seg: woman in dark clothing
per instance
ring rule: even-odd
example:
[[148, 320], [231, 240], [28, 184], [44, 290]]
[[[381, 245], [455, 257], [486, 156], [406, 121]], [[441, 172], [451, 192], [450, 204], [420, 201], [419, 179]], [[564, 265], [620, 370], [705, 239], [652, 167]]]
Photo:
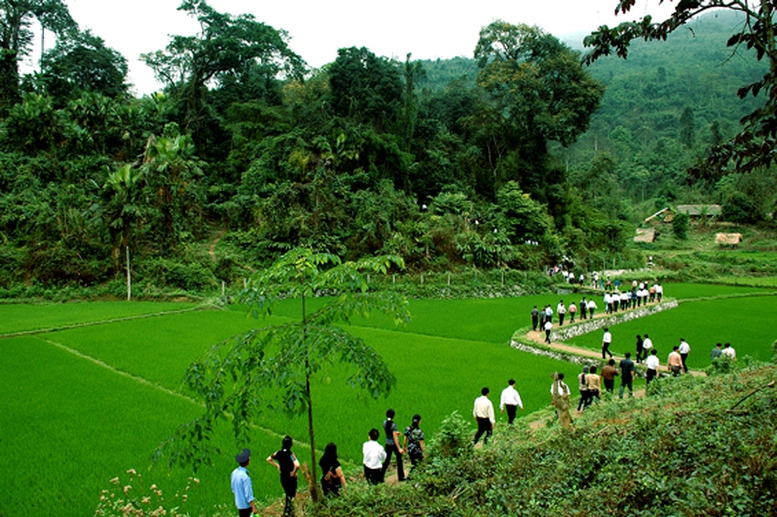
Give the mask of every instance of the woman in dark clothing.
[[404, 442], [403, 447], [407, 452], [410, 458], [412, 465], [408, 477], [408, 479], [419, 463], [423, 460], [425, 451], [424, 434], [420, 427], [421, 416], [416, 413], [413, 417], [411, 426], [407, 427], [404, 433]]
[[299, 462], [293, 452], [290, 450], [292, 446], [292, 438], [287, 435], [282, 439], [282, 449], [274, 453], [267, 458], [268, 463], [276, 467], [279, 471], [281, 484], [286, 495], [284, 512], [284, 516], [292, 516], [294, 512], [293, 509], [293, 500], [296, 495], [298, 479], [297, 472], [300, 466]]
[[336, 497], [340, 495], [340, 490], [346, 487], [346, 481], [339, 461], [338, 461], [336, 445], [331, 441], [326, 447], [324, 453], [319, 462], [322, 472], [321, 484], [325, 497]]
[[641, 363], [643, 359], [642, 354], [643, 356], [643, 341], [642, 337], [638, 334], [636, 336], [636, 359], [637, 363]]

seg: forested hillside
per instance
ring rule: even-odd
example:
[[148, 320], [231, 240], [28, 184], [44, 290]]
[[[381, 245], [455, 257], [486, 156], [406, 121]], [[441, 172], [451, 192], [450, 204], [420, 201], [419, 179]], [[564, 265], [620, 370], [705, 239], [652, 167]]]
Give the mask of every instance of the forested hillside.
[[[398, 254], [413, 270], [451, 270], [459, 267], [537, 269], [569, 257], [582, 267], [616, 255], [622, 265], [641, 265], [641, 259], [626, 248], [637, 220], [669, 202], [692, 201], [739, 203], [753, 223], [774, 210], [774, 175], [764, 170], [742, 174], [733, 169], [690, 175], [686, 172], [710, 147], [735, 133], [740, 117], [751, 112], [760, 99], [736, 100], [735, 89], [763, 75], [764, 66], [742, 51], [732, 56], [724, 45], [738, 19], [710, 14], [665, 43], [635, 44], [628, 60], [605, 58], [586, 69], [580, 53], [536, 27], [498, 21], [483, 29], [472, 59], [395, 62], [358, 47], [340, 49], [336, 61], [312, 71], [289, 45], [289, 35], [250, 16], [217, 12], [202, 0], [187, 0], [179, 7], [199, 22], [198, 36], [171, 36], [168, 46], [143, 57], [166, 87], [154, 95], [135, 98], [128, 92], [126, 59], [89, 31], [81, 31], [61, 1], [46, 2], [49, 13], [2, 1], [4, 31], [20, 30], [21, 38], [6, 45], [0, 77], [0, 293], [7, 296], [39, 293], [46, 288], [68, 285], [104, 286], [110, 292], [122, 292], [128, 254], [135, 283], [148, 292], [167, 287], [195, 290], [215, 287], [221, 281], [236, 282], [283, 251], [302, 244], [353, 259], [379, 252]], [[56, 46], [44, 54], [38, 73], [20, 78], [16, 58], [30, 53], [29, 21], [41, 18], [59, 35]]]

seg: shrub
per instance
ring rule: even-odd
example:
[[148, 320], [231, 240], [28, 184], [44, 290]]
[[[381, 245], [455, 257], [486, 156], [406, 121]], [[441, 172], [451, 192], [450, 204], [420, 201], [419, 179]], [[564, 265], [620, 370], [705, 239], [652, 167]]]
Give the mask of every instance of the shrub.
[[474, 450], [470, 425], [456, 411], [442, 421], [439, 430], [432, 441], [430, 441], [429, 452], [429, 457], [430, 461], [446, 460], [457, 458], [465, 458], [471, 456]]
[[217, 287], [217, 282], [211, 270], [203, 264], [195, 262], [187, 263], [161, 258], [146, 259], [137, 265], [139, 280], [147, 281], [152, 280], [157, 283], [170, 287], [178, 288], [188, 291], [199, 291], [207, 289], [213, 289]]
[[676, 239], [681, 240], [685, 240], [688, 238], [688, 234], [689, 222], [690, 218], [688, 214], [680, 212], [675, 214], [675, 215], [672, 221], [672, 230], [674, 235]]
[[737, 191], [731, 194], [724, 202], [722, 206], [722, 217], [724, 220], [738, 224], [753, 224], [761, 220], [762, 218], [754, 201], [744, 193]]

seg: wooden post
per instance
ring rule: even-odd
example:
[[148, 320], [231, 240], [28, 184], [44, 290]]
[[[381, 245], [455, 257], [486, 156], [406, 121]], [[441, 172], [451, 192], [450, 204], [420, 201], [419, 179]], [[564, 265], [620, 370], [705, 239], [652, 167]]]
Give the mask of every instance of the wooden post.
[[225, 296], [225, 283], [223, 280], [222, 283], [221, 288], [222, 286], [221, 292], [222, 290], [221, 295], [223, 299]]
[[127, 301], [131, 301], [131, 281], [130, 258], [130, 251], [128, 245], [126, 248], [126, 266], [127, 288]]
[[420, 282], [422, 286], [424, 282], [424, 277], [423, 272], [420, 276]]
[[450, 271], [447, 276], [447, 283], [449, 287], [451, 283], [451, 278]]
[[503, 269], [501, 272], [501, 283], [503, 287], [505, 284], [505, 274]]
[[392, 285], [395, 285], [396, 275], [394, 274], [392, 274]]

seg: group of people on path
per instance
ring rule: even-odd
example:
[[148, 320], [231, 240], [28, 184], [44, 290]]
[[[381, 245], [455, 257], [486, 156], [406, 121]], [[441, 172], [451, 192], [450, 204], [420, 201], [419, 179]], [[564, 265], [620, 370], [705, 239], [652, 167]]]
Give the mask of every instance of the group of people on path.
[[[383, 423], [385, 438], [384, 445], [379, 444], [380, 433], [375, 427], [368, 432], [369, 439], [363, 445], [363, 458], [364, 476], [369, 484], [378, 484], [384, 482], [386, 472], [390, 464], [392, 455], [396, 457], [398, 481], [406, 481], [424, 457], [425, 451], [424, 434], [420, 427], [421, 416], [417, 414], [413, 415], [411, 424], [405, 429], [403, 442], [400, 446], [400, 432], [394, 420], [395, 412], [392, 408], [386, 412], [386, 419]], [[285, 494], [284, 516], [292, 516], [294, 512], [294, 500], [296, 496], [300, 464], [296, 456], [291, 450], [293, 444], [291, 436], [284, 436], [281, 449], [268, 456], [267, 461], [279, 470], [281, 485]], [[258, 513], [247, 468], [250, 463], [250, 449], [244, 449], [235, 459], [239, 465], [232, 473], [231, 485], [240, 517]], [[320, 482], [325, 497], [338, 497], [347, 484], [337, 453], [337, 446], [331, 442], [326, 446], [319, 463], [322, 473]], [[404, 475], [403, 454], [408, 454], [412, 465], [407, 477]]]
[[600, 400], [602, 393], [602, 383], [606, 392], [614, 395], [615, 378], [620, 376], [621, 382], [618, 397], [623, 398], [626, 388], [633, 397], [633, 383], [636, 372], [636, 365], [631, 359], [631, 353], [627, 352], [619, 364], [620, 374], [616, 365], [616, 361], [611, 357], [601, 371], [601, 375], [597, 374], [597, 365], [584, 365], [581, 372], [578, 376], [578, 384], [580, 395], [580, 400], [577, 406], [577, 411], [582, 412], [596, 400]]
[[[397, 470], [397, 479], [401, 482], [407, 480], [424, 457], [425, 453], [424, 434], [420, 427], [421, 417], [418, 413], [413, 415], [411, 425], [407, 427], [402, 435], [394, 421], [395, 412], [392, 408], [386, 411], [386, 419], [383, 423], [385, 439], [383, 448], [377, 441], [381, 433], [374, 427], [368, 434], [369, 439], [363, 444], [363, 460], [364, 474], [368, 483], [375, 485], [384, 482], [386, 473], [389, 467], [392, 456], [396, 456]], [[408, 454], [411, 462], [410, 472], [405, 476], [403, 460], [403, 454]], [[402, 446], [400, 442], [400, 436], [404, 436]]]
[[[483, 443], [486, 444], [491, 437], [496, 423], [494, 408], [493, 404], [489, 398], [490, 390], [487, 386], [481, 389], [481, 396], [475, 399], [473, 410], [473, 416], [477, 424], [478, 428], [474, 437], [474, 444], [478, 443], [481, 437], [485, 436]], [[523, 403], [519, 393], [515, 387], [516, 381], [509, 378], [507, 387], [503, 389], [500, 398], [500, 410], [502, 413], [507, 412], [508, 424], [512, 425], [516, 417], [518, 408], [524, 409]]]

